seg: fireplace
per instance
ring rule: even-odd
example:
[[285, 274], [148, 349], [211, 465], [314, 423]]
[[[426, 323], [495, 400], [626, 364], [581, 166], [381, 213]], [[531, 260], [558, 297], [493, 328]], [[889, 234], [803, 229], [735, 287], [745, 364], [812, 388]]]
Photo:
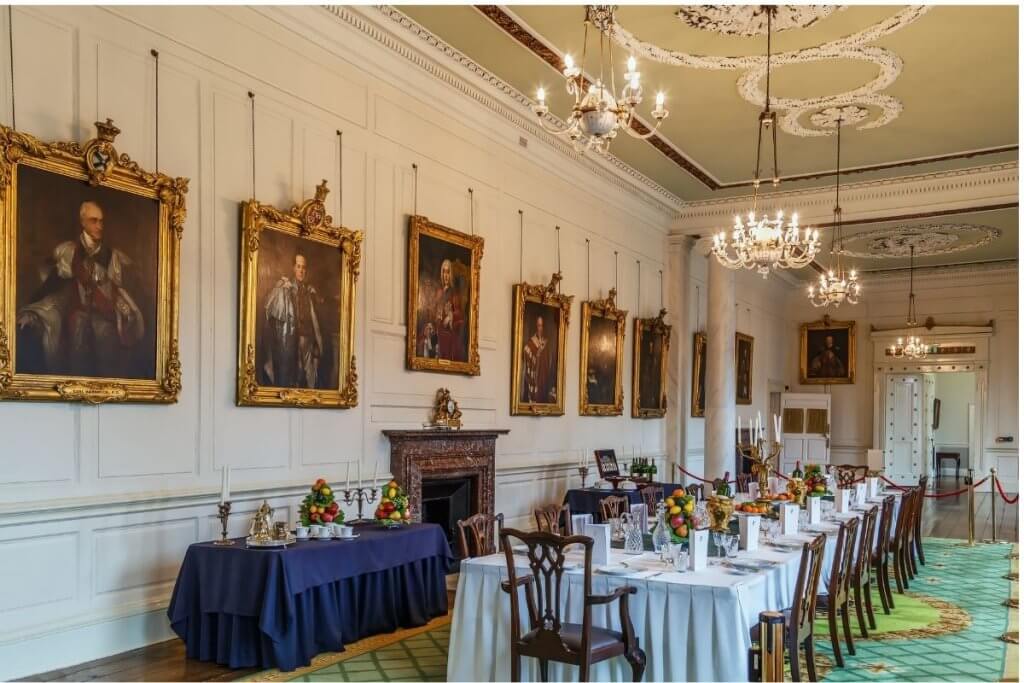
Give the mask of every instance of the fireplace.
[[494, 515], [494, 469], [495, 443], [498, 435], [505, 434], [509, 430], [386, 430], [382, 433], [391, 441], [391, 472], [395, 479], [407, 492], [414, 521], [435, 522], [444, 529], [457, 556], [456, 521], [478, 512]]

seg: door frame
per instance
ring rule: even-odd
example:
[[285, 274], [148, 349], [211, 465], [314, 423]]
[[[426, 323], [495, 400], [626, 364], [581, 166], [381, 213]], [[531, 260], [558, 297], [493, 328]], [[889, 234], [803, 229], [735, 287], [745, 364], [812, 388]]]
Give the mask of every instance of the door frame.
[[[874, 385], [873, 390], [873, 449], [884, 449], [885, 437], [884, 402], [885, 380], [888, 375], [898, 374], [975, 372], [974, 402], [976, 407], [975, 424], [977, 428], [971, 436], [969, 467], [979, 471], [984, 464], [987, 422], [986, 417], [988, 386], [988, 368], [990, 357], [990, 341], [993, 331], [992, 324], [974, 326], [966, 325], [938, 326], [931, 324], [924, 326], [871, 331]], [[909, 335], [919, 336], [934, 351], [921, 359], [908, 359], [890, 355], [889, 348], [897, 339]], [[930, 464], [924, 471], [930, 471]]]

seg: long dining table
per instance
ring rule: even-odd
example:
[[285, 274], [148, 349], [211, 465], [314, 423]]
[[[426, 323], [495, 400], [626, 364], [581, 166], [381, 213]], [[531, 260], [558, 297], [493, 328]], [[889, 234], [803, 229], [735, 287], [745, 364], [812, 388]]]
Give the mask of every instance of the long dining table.
[[[780, 610], [790, 605], [801, 561], [801, 549], [786, 549], [762, 544], [757, 551], [739, 551], [738, 559], [764, 561], [766, 568], [755, 572], [736, 572], [713, 559], [704, 570], [679, 572], [667, 566], [652, 552], [631, 556], [620, 550], [612, 550], [611, 567], [625, 562], [635, 572], [625, 575], [604, 573], [596, 566], [592, 576], [593, 594], [609, 593], [622, 585], [636, 586], [638, 592], [629, 597], [629, 611], [636, 636], [647, 657], [644, 680], [679, 680], [700, 681], [747, 680], [747, 654], [751, 644], [750, 631], [763, 610]], [[510, 597], [501, 590], [501, 582], [507, 579], [506, 558], [501, 552], [462, 562], [452, 621], [447, 670], [450, 681], [498, 681], [510, 678]], [[561, 597], [563, 620], [580, 622], [583, 608], [583, 555], [582, 550], [569, 552]], [[823, 522], [811, 531], [784, 538], [809, 542], [818, 532], [827, 535], [819, 592], [825, 590], [835, 549], [837, 522]], [[631, 669], [621, 656], [591, 666], [592, 680], [631, 681]], [[617, 603], [592, 608], [592, 626], [621, 631]], [[576, 678], [575, 667], [551, 663], [550, 680], [567, 680]], [[522, 672], [525, 680], [540, 680], [537, 660], [523, 657]], [[527, 632], [525, 593], [520, 589], [522, 632]], [[525, 556], [513, 555], [517, 571], [530, 572]], [[859, 515], [880, 501], [879, 497], [854, 512]]]

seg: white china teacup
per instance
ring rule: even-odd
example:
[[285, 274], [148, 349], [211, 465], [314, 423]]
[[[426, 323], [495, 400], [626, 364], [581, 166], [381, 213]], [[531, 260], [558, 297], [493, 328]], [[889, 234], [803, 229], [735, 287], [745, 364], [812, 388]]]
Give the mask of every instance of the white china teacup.
[[309, 537], [310, 529], [307, 527], [297, 523], [295, 531], [296, 538], [301, 539], [305, 539]]
[[321, 524], [311, 524], [309, 527], [309, 534], [311, 538], [317, 538], [322, 537], [324, 528]]
[[341, 538], [351, 538], [353, 535], [353, 528], [349, 526], [341, 524], [342, 525], [336, 525], [335, 531], [337, 536]]

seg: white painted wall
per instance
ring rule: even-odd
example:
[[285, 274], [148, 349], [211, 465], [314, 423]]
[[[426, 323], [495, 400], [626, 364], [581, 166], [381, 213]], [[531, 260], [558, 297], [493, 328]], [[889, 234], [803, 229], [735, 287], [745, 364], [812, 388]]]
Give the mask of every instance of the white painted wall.
[[[388, 448], [381, 429], [418, 427], [426, 418], [436, 388], [447, 385], [460, 402], [467, 426], [511, 428], [498, 442], [497, 506], [510, 525], [526, 525], [535, 504], [561, 500], [579, 450], [610, 446], [661, 458], [664, 452], [664, 420], [576, 416], [580, 301], [614, 286], [614, 251], [619, 251], [619, 303], [633, 315], [654, 316], [661, 303], [659, 280], [671, 212], [650, 188], [605, 166], [598, 174], [516, 124], [529, 111], [503, 108], [500, 93], [431, 47], [372, 9], [341, 10], [348, 20], [320, 8], [115, 7], [15, 8], [14, 13], [18, 127], [45, 139], [88, 139], [94, 120], [110, 116], [123, 129], [116, 147], [149, 168], [154, 162], [153, 48], [160, 50], [160, 170], [191, 178], [181, 271], [181, 346], [184, 390], [174, 406], [100, 406], [10, 403], [0, 405], [0, 567], [0, 680], [51, 669], [170, 637], [163, 611], [186, 546], [216, 534], [215, 498], [223, 465], [231, 464], [236, 491], [232, 530], [241, 533], [248, 513], [266, 496], [284, 518], [293, 513], [304, 489], [314, 478], [343, 479], [347, 462], [360, 461], [367, 477], [377, 461], [386, 472]], [[256, 195], [282, 207], [307, 198], [322, 177], [330, 182], [329, 210], [346, 225], [367, 231], [356, 308], [360, 406], [347, 412], [235, 407], [239, 202], [251, 196], [247, 89], [256, 92]], [[418, 211], [433, 220], [469, 232], [469, 186], [476, 192], [476, 231], [485, 237], [480, 316], [482, 376], [475, 378], [404, 371], [405, 237], [407, 217], [415, 209], [412, 163], [419, 164]], [[546, 282], [557, 266], [554, 225], [560, 224], [563, 291], [576, 295], [567, 346], [566, 416], [558, 419], [508, 416], [512, 284], [521, 278]], [[339, 181], [338, 129], [344, 132], [344, 177]], [[9, 112], [9, 83], [0, 82], [0, 112]], [[585, 239], [591, 241], [591, 280], [587, 290]], [[524, 240], [520, 242], [519, 210], [524, 211]], [[623, 385], [631, 387], [628, 362]]]
[[935, 450], [965, 449], [969, 446], [968, 433], [968, 406], [973, 403], [975, 388], [975, 376], [973, 372], [964, 372], [960, 373], [934, 373], [935, 385], [935, 398], [940, 399], [940, 419], [939, 428], [934, 431]]

